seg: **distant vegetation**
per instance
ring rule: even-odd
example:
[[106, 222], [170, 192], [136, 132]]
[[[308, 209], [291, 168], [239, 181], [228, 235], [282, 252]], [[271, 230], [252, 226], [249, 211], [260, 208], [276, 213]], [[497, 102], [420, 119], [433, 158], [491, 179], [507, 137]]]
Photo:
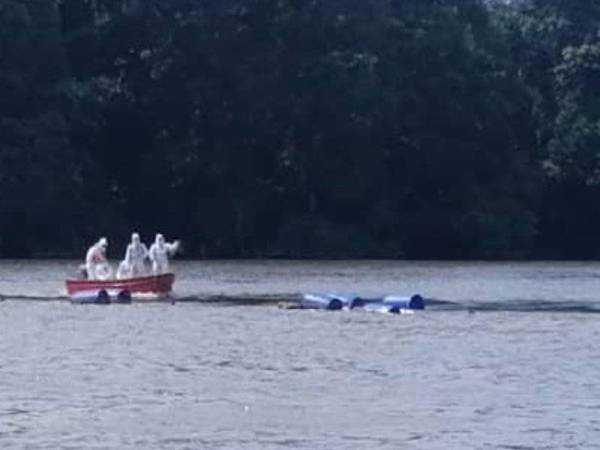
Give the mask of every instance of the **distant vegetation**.
[[525, 0], [521, 1], [443, 0], [0, 0], [0, 256], [81, 255], [85, 246], [104, 234], [111, 240], [110, 255], [121, 253], [114, 245], [137, 229], [148, 242], [156, 231], [184, 240], [187, 256], [236, 257], [569, 258], [600, 257], [600, 5], [595, 0]]

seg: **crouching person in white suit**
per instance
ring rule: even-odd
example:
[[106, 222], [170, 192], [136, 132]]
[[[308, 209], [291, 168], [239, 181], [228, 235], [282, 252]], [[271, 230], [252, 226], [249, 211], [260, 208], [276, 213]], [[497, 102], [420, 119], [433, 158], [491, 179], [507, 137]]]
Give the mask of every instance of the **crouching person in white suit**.
[[161, 234], [157, 234], [154, 242], [150, 248], [149, 253], [150, 260], [152, 261], [152, 266], [153, 274], [157, 275], [167, 273], [169, 272], [169, 257], [174, 255], [179, 249], [180, 243], [177, 241], [170, 243], [165, 242], [164, 236]]
[[131, 243], [127, 246], [124, 259], [119, 266], [116, 278], [121, 279], [137, 277], [145, 275], [146, 270], [144, 263], [149, 254], [146, 245], [140, 241], [140, 237], [138, 233], [133, 233], [131, 239]]

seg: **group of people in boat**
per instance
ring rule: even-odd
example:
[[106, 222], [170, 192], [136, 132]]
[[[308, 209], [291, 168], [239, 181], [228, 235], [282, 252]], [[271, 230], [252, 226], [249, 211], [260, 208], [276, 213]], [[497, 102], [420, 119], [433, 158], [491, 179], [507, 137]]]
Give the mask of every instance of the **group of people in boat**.
[[[127, 245], [124, 258], [119, 265], [116, 274], [116, 279], [124, 279], [144, 276], [150, 273], [157, 275], [169, 272], [169, 258], [179, 250], [180, 245], [179, 241], [167, 242], [162, 234], [156, 234], [155, 241], [149, 248], [142, 242], [138, 233], [132, 233], [131, 242]], [[82, 275], [88, 279], [104, 280], [113, 278], [114, 274], [106, 256], [108, 240], [103, 236], [87, 250], [85, 261], [85, 265], [81, 267]], [[147, 265], [148, 260], [151, 264], [151, 272]]]

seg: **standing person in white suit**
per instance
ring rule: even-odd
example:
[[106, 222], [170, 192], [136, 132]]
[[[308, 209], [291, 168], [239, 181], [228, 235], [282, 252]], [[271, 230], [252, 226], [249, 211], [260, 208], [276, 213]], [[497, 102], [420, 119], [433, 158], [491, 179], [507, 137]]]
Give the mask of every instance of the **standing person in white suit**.
[[180, 245], [179, 241], [177, 241], [170, 243], [165, 242], [164, 236], [160, 233], [156, 235], [155, 241], [150, 248], [149, 253], [150, 260], [152, 261], [152, 270], [155, 275], [163, 274], [169, 272], [169, 257], [175, 254], [178, 250]]
[[148, 249], [145, 244], [141, 242], [139, 234], [134, 232], [131, 237], [131, 243], [127, 246], [124, 259], [119, 266], [117, 277], [119, 279], [129, 278], [142, 276], [145, 274], [146, 270], [144, 262], [149, 255]]
[[87, 273], [87, 278], [92, 280], [99, 279], [107, 279], [112, 276], [112, 272], [106, 258], [106, 249], [108, 245], [108, 240], [104, 237], [103, 237], [89, 248], [86, 254], [85, 268]]

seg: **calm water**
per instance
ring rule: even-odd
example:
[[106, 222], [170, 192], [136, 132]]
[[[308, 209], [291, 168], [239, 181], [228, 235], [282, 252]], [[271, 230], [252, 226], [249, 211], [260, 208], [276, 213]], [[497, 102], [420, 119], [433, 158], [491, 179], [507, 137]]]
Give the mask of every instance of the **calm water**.
[[[90, 448], [105, 449], [588, 449], [600, 443], [600, 314], [600, 263], [542, 263], [278, 262], [182, 262], [177, 264], [176, 297], [200, 299], [220, 295], [234, 299], [226, 303], [187, 302], [77, 307], [63, 301], [7, 300], [0, 302], [0, 448], [63, 449]], [[396, 316], [357, 311], [335, 312], [284, 310], [271, 303], [249, 305], [244, 299], [292, 299], [297, 292], [329, 290], [369, 294], [418, 292], [433, 300], [426, 311]], [[72, 270], [73, 262], [0, 262], [0, 295], [53, 297], [62, 295], [62, 279]]]

